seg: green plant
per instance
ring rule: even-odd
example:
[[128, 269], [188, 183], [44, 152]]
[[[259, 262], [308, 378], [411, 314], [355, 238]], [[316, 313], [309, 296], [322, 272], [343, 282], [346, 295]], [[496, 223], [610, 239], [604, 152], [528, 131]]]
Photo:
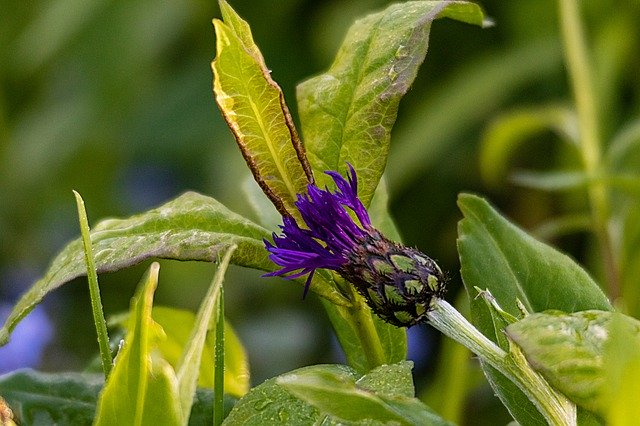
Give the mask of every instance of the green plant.
[[[213, 66], [215, 98], [257, 183], [285, 221], [282, 237], [230, 210], [213, 198], [189, 192], [164, 205], [131, 218], [101, 221], [90, 234], [78, 196], [83, 238], [72, 242], [54, 259], [47, 273], [20, 299], [0, 332], [0, 343], [6, 342], [12, 329], [47, 293], [85, 273], [90, 277], [106, 385], [94, 375], [48, 375], [20, 371], [0, 379], [0, 392], [24, 422], [37, 421], [40, 414], [58, 422], [147, 423], [187, 424], [212, 420], [232, 424], [354, 422], [446, 425], [447, 421], [415, 397], [410, 362], [406, 361], [406, 331], [380, 319], [370, 308], [404, 324], [406, 318], [384, 305], [414, 289], [427, 289], [423, 299], [409, 301], [414, 314], [477, 354], [490, 384], [511, 415], [521, 424], [571, 424], [605, 421], [619, 425], [633, 419], [638, 394], [628, 390], [640, 373], [637, 359], [640, 322], [615, 311], [597, 283], [575, 261], [517, 228], [481, 197], [461, 193], [457, 203], [463, 215], [458, 227], [458, 248], [462, 278], [471, 302], [472, 325], [442, 298], [444, 281], [439, 266], [429, 264], [426, 282], [409, 286], [405, 275], [397, 288], [377, 287], [369, 294], [365, 285], [389, 276], [383, 266], [374, 267], [376, 276], [360, 277], [361, 269], [344, 273], [344, 258], [334, 268], [328, 263], [277, 271], [297, 263], [282, 262], [282, 249], [303, 252], [317, 241], [333, 251], [329, 238], [314, 229], [308, 217], [329, 212], [318, 202], [302, 205], [308, 193], [317, 191], [353, 209], [359, 223], [344, 216], [342, 224], [377, 238], [377, 229], [394, 241], [400, 239], [388, 211], [383, 175], [399, 102], [412, 83], [425, 56], [432, 21], [440, 16], [480, 25], [485, 21], [481, 10], [472, 3], [423, 1], [398, 4], [355, 22], [329, 71], [298, 85], [298, 108], [304, 144], [300, 141], [282, 92], [273, 79], [247, 25], [224, 0], [220, 2], [223, 20], [214, 20], [218, 50]], [[246, 371], [228, 367], [247, 363], [241, 346], [224, 344], [235, 339], [223, 316], [222, 278], [229, 263], [261, 270], [271, 275], [303, 271], [293, 278], [321, 297], [349, 365], [315, 365], [278, 376], [246, 392]], [[520, 176], [519, 181], [541, 188], [585, 187], [590, 200], [593, 228], [601, 247], [610, 297], [634, 290], [620, 285], [620, 257], [610, 231], [613, 208], [626, 208], [637, 196], [637, 174], [618, 175], [601, 158], [589, 65], [575, 2], [560, 0], [569, 69], [574, 86], [583, 171], [570, 175]], [[188, 338], [178, 339], [167, 332], [182, 313], [151, 309], [159, 266], [152, 264], [132, 302], [129, 318], [120, 321], [128, 331], [112, 370], [97, 288], [96, 272], [114, 271], [151, 257], [219, 262], [218, 272], [197, 316], [179, 331], [191, 330]], [[421, 254], [407, 255], [404, 247], [387, 241], [382, 247], [392, 246], [389, 264], [405, 273], [415, 273]], [[489, 173], [506, 146], [514, 143], [510, 138], [487, 138], [482, 164]], [[82, 394], [88, 404], [33, 406], [42, 382], [53, 386], [44, 395], [70, 401]], [[544, 123], [562, 124], [567, 110], [553, 109], [542, 115]], [[619, 205], [613, 202], [610, 182], [631, 190]], [[269, 224], [274, 209], [252, 195], [264, 222]], [[235, 382], [233, 408], [225, 417], [223, 394]], [[633, 148], [638, 140], [628, 137], [613, 147], [614, 153]], [[196, 386], [216, 390], [201, 402]], [[632, 259], [638, 254], [632, 239], [624, 258]], [[349, 184], [337, 173], [353, 166]], [[354, 193], [344, 202], [347, 184]], [[216, 352], [216, 362], [202, 354]], [[210, 381], [202, 377], [215, 368]]]

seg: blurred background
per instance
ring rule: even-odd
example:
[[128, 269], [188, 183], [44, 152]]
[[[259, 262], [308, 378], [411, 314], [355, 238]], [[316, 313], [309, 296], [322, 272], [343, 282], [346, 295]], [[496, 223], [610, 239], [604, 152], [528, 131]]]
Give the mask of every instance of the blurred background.
[[[18, 296], [40, 277], [57, 251], [79, 234], [72, 188], [83, 194], [91, 223], [108, 216], [126, 216], [151, 208], [191, 189], [214, 197], [237, 212], [256, 218], [243, 197], [242, 184], [249, 173], [213, 101], [210, 64], [215, 48], [211, 19], [220, 15], [213, 0], [0, 0], [0, 319], [4, 319]], [[405, 242], [433, 256], [452, 278], [448, 298], [455, 300], [461, 288], [456, 248], [457, 194], [466, 190], [484, 194], [514, 221], [532, 231], [551, 216], [585, 207], [583, 192], [558, 195], [517, 187], [508, 178], [508, 171], [520, 165], [544, 170], [575, 162], [577, 157], [558, 144], [554, 132], [539, 132], [510, 155], [510, 165], [490, 180], [482, 178], [479, 158], [483, 138], [496, 116], [515, 108], [572, 101], [563, 61], [555, 1], [483, 1], [482, 6], [497, 24], [488, 30], [443, 19], [433, 23], [428, 56], [411, 91], [403, 100], [393, 135], [387, 174], [392, 211]], [[301, 288], [279, 279], [260, 279], [260, 273], [233, 268], [226, 281], [227, 314], [248, 349], [254, 386], [274, 375], [313, 363], [341, 361], [341, 354], [316, 296], [301, 301]], [[391, 3], [383, 0], [236, 0], [229, 3], [250, 23], [257, 43], [295, 115], [295, 84], [329, 66], [347, 28], [355, 19]], [[27, 365], [48, 371], [83, 369], [97, 353], [86, 280], [77, 280], [52, 293], [17, 329], [9, 346], [0, 349], [0, 373]], [[601, 71], [598, 82], [607, 97], [601, 112], [605, 139], [639, 114], [640, 76], [639, 1], [581, 1], [594, 58]], [[162, 261], [156, 304], [195, 310], [213, 275], [213, 265]], [[124, 311], [147, 264], [100, 277], [106, 315]], [[416, 362], [416, 380], [419, 390], [428, 388], [440, 345], [439, 336], [426, 326], [411, 330], [410, 358]], [[588, 235], [580, 231], [551, 240], [599, 275]], [[489, 387], [479, 386], [469, 403], [478, 409], [496, 404]]]

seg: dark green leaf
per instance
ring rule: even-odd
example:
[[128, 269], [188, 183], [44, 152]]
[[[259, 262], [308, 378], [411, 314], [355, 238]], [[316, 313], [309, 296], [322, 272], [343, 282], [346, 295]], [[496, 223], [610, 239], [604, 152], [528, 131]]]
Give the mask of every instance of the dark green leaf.
[[28, 425], [91, 425], [95, 414], [97, 397], [104, 383], [104, 375], [98, 374], [63, 373], [58, 374], [42, 373], [31, 370], [19, 370], [0, 377], [0, 393], [12, 409], [19, 424]]
[[[519, 318], [520, 312], [516, 303], [518, 298], [530, 313], [553, 309], [569, 312], [592, 309], [611, 310], [611, 305], [602, 291], [583, 269], [567, 256], [531, 237], [504, 218], [485, 201], [477, 196], [462, 194], [457, 202], [465, 217], [459, 224], [458, 248], [461, 262], [461, 273], [466, 288], [472, 299], [472, 319], [478, 329], [494, 341], [498, 342], [490, 312], [484, 302], [476, 299], [475, 287], [489, 290], [502, 309]], [[528, 399], [511, 382], [491, 368], [485, 368], [485, 373], [498, 395], [514, 417], [522, 424], [545, 424], [543, 419]]]
[[[104, 220], [96, 225], [91, 233], [96, 265], [99, 273], [115, 271], [138, 263], [149, 258], [165, 258], [185, 260], [216, 261], [219, 251], [233, 244], [239, 245], [232, 259], [232, 263], [264, 270], [271, 270], [275, 267], [269, 260], [262, 239], [271, 236], [267, 230], [234, 213], [214, 199], [193, 192], [189, 192], [155, 209], [126, 219]], [[67, 245], [52, 262], [44, 277], [35, 283], [16, 305], [0, 331], [0, 345], [5, 344], [12, 329], [48, 293], [73, 279], [86, 273], [81, 239], [77, 239]]]
[[316, 179], [321, 187], [331, 182], [322, 172], [326, 170], [346, 171], [346, 162], [351, 163], [359, 173], [359, 197], [368, 205], [386, 165], [391, 129], [395, 121], [399, 102], [412, 83], [427, 51], [431, 21], [441, 14], [481, 25], [484, 16], [476, 4], [458, 2], [446, 3], [431, 1], [396, 3], [383, 11], [358, 20], [350, 29], [333, 63], [327, 72], [304, 82], [299, 85], [297, 94], [305, 144]]
[[[55, 424], [59, 426], [72, 426], [91, 425], [95, 416], [96, 402], [104, 383], [104, 376], [100, 374], [70, 373], [60, 373], [52, 374], [26, 369], [15, 371], [0, 377], [0, 393], [11, 407], [17, 420], [23, 425], [44, 426]], [[209, 389], [198, 389], [194, 401], [189, 422], [193, 426], [212, 423], [212, 410], [213, 392]], [[225, 397], [225, 414], [230, 412], [236, 400], [232, 397]]]

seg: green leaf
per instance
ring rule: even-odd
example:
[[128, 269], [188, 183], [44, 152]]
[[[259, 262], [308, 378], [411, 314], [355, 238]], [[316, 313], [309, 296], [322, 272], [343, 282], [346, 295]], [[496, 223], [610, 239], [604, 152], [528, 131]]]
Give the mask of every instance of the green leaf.
[[448, 424], [413, 396], [412, 378], [410, 373], [412, 365], [409, 361], [399, 365], [383, 366], [357, 380], [347, 372], [328, 369], [323, 366], [316, 366], [281, 376], [277, 379], [277, 383], [295, 396], [315, 407], [319, 412], [328, 414], [337, 422], [363, 422], [378, 424], [426, 425], [435, 424]]
[[15, 371], [0, 377], [0, 393], [13, 410], [17, 422], [24, 425], [90, 425], [94, 418], [97, 398], [104, 382], [104, 375], [98, 374], [63, 373], [56, 374], [42, 373], [27, 369]]
[[[67, 373], [44, 373], [29, 369], [22, 369], [0, 376], [0, 393], [12, 408], [16, 419], [23, 425], [46, 426], [54, 424], [65, 426], [91, 425], [95, 416], [97, 399], [104, 383], [104, 376], [100, 374], [92, 374], [71, 372]], [[209, 389], [198, 389], [195, 398], [189, 421], [194, 426], [212, 423], [212, 408], [213, 392]], [[225, 413], [230, 412], [236, 400], [231, 397], [225, 397]]]
[[[560, 311], [550, 311], [530, 315], [507, 327], [506, 331], [510, 339], [520, 346], [530, 364], [547, 379], [547, 381], [577, 404], [606, 418], [610, 416], [618, 419], [632, 413], [638, 401], [637, 383], [640, 378], [640, 320], [614, 312], [590, 310], [567, 314]], [[607, 424], [616, 424], [615, 420]]]
[[304, 153], [304, 149], [298, 137], [281, 89], [272, 79], [262, 56], [254, 42], [248, 24], [237, 15], [224, 0], [220, 0], [220, 6], [225, 22], [213, 20], [216, 34], [216, 57], [212, 64], [214, 79], [213, 87], [216, 101], [240, 148], [245, 159], [257, 182], [282, 215], [289, 214], [299, 218], [299, 214], [294, 204], [297, 194], [306, 193], [307, 185], [313, 178]]
[[[441, 419], [413, 397], [413, 388], [411, 372], [412, 362], [405, 361], [397, 364], [382, 366], [363, 376], [349, 367], [337, 365], [319, 365], [302, 368], [269, 380], [254, 388], [238, 402], [225, 421], [224, 425], [323, 424], [329, 425], [352, 424], [382, 425], [391, 420], [399, 424], [448, 424]], [[332, 416], [333, 411], [340, 413], [337, 417]]]
[[603, 367], [603, 345], [607, 337], [607, 325], [612, 313], [605, 311], [583, 311], [569, 314], [559, 311], [547, 311], [526, 316], [521, 320], [508, 326], [506, 330], [507, 335], [521, 348], [528, 361], [536, 371], [540, 372], [550, 384], [562, 392], [577, 404], [592, 410], [596, 408], [604, 380]]
[[609, 337], [605, 343], [603, 362], [606, 381], [604, 392], [604, 399], [601, 408], [608, 425], [617, 426], [636, 424], [640, 416], [640, 393], [637, 388], [640, 381], [640, 322], [633, 318], [620, 314], [613, 313], [608, 327]]
[[[219, 322], [218, 312], [214, 312], [218, 307], [222, 297], [222, 283], [231, 257], [237, 246], [233, 245], [227, 249], [217, 268], [214, 278], [202, 302], [195, 319], [191, 333], [178, 362], [176, 370], [182, 413], [190, 413], [200, 371], [203, 352], [205, 347], [208, 330], [219, 326], [221, 331], [225, 328], [223, 320]], [[220, 374], [223, 375], [224, 367], [221, 360], [221, 367]], [[216, 392], [220, 391], [219, 396], [223, 395], [222, 389], [216, 389]]]
[[155, 342], [162, 338], [163, 331], [151, 318], [153, 295], [157, 285], [159, 264], [153, 263], [141, 281], [135, 296], [132, 298], [131, 307], [130, 329], [116, 358], [114, 367], [99, 398], [95, 424], [100, 425], [126, 424], [135, 425], [181, 425], [186, 423], [187, 415], [181, 410], [179, 383], [174, 371], [167, 361], [155, 355]]
[[[175, 369], [195, 323], [195, 316], [191, 311], [159, 306], [155, 306], [152, 310], [152, 317], [163, 329], [167, 338], [158, 343], [158, 348], [163, 356]], [[240, 397], [248, 391], [250, 385], [248, 359], [245, 349], [230, 323], [225, 320], [225, 391], [232, 396]], [[207, 333], [206, 343], [203, 350], [198, 379], [198, 387], [213, 388], [213, 368], [214, 340], [212, 331]], [[116, 319], [119, 324], [126, 326], [127, 315]]]
[[[499, 342], [490, 312], [484, 302], [475, 298], [475, 287], [489, 290], [501, 308], [518, 318], [520, 313], [516, 300], [520, 300], [528, 312], [537, 312], [554, 309], [570, 312], [592, 309], [611, 310], [611, 305], [602, 291], [583, 269], [567, 256], [551, 247], [536, 240], [505, 219], [484, 200], [474, 195], [464, 194], [459, 196], [458, 204], [464, 216], [458, 227], [458, 244], [463, 282], [472, 300], [471, 308], [472, 320], [479, 330], [495, 342]], [[544, 420], [530, 402], [515, 385], [491, 368], [485, 366], [485, 374], [499, 396], [516, 420], [523, 424], [544, 424]]]
[[333, 63], [327, 72], [301, 83], [297, 89], [298, 107], [306, 148], [319, 187], [332, 183], [322, 172], [329, 170], [346, 171], [346, 162], [351, 163], [359, 173], [359, 196], [365, 205], [369, 204], [386, 165], [391, 129], [396, 119], [399, 102], [411, 85], [427, 51], [431, 22], [440, 15], [482, 25], [483, 15], [478, 5], [460, 2], [444, 3], [432, 1], [418, 1], [391, 5], [382, 12], [369, 15], [357, 21], [350, 29]]
[[483, 178], [489, 185], [496, 186], [500, 185], [507, 174], [510, 159], [520, 146], [542, 132], [552, 130], [562, 136], [567, 140], [576, 143], [578, 139], [575, 113], [565, 106], [552, 104], [543, 106], [525, 108], [503, 114], [492, 122], [486, 131], [481, 141], [480, 160], [480, 170]]
[[[221, 250], [233, 244], [239, 245], [231, 261], [235, 264], [270, 271], [275, 267], [269, 260], [262, 239], [270, 236], [269, 231], [234, 213], [214, 199], [192, 192], [188, 192], [160, 207], [126, 219], [112, 219], [99, 222], [91, 232], [91, 236], [97, 269], [99, 273], [115, 271], [138, 263], [149, 258], [166, 258], [184, 260], [214, 261]], [[6, 344], [10, 333], [17, 323], [41, 301], [45, 295], [62, 285], [86, 273], [81, 239], [77, 239], [67, 245], [52, 262], [43, 278], [36, 282], [14, 307], [0, 332], [0, 345]]]

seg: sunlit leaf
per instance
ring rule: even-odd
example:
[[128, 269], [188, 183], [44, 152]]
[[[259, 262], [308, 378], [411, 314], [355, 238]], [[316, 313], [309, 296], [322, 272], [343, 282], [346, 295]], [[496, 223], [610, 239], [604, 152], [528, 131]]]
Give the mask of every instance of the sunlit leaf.
[[[157, 306], [152, 309], [152, 317], [163, 329], [167, 338], [158, 343], [158, 347], [163, 357], [175, 368], [181, 355], [195, 321], [195, 315], [189, 311], [166, 307]], [[249, 370], [247, 354], [241, 342], [229, 322], [225, 320], [225, 392], [240, 398], [249, 390]], [[198, 379], [198, 387], [213, 388], [213, 353], [214, 347], [213, 334], [209, 331], [203, 352]]]
[[253, 41], [249, 26], [222, 0], [220, 4], [224, 22], [217, 20], [213, 21], [216, 33], [216, 57], [212, 64], [214, 75], [214, 90], [216, 101], [227, 123], [231, 129], [247, 163], [259, 185], [274, 204], [280, 213], [300, 217], [294, 205], [297, 194], [306, 192], [307, 184], [313, 179], [304, 154], [304, 149], [298, 137], [281, 89], [272, 79], [259, 50]]
[[154, 354], [156, 340], [163, 338], [163, 330], [152, 320], [151, 313], [154, 293], [157, 285], [159, 264], [153, 263], [141, 281], [135, 296], [132, 298], [130, 326], [122, 347], [115, 360], [115, 364], [98, 401], [95, 424], [100, 425], [126, 424], [135, 425], [181, 425], [185, 423], [187, 415], [182, 412], [179, 395], [179, 383], [174, 371], [167, 361]]
[[[221, 250], [235, 243], [238, 247], [231, 261], [235, 264], [270, 271], [276, 267], [269, 260], [262, 239], [270, 237], [270, 232], [228, 209], [216, 200], [193, 192], [189, 192], [157, 208], [126, 219], [113, 219], [101, 221], [92, 229], [91, 236], [96, 265], [99, 273], [116, 271], [150, 258], [166, 258], [184, 260], [214, 261]], [[0, 332], [0, 346], [8, 341], [9, 333], [22, 318], [51, 291], [75, 278], [86, 274], [81, 240], [77, 239], [67, 245], [52, 262], [43, 278], [36, 282], [14, 307]], [[323, 290], [321, 286], [314, 290]]]
[[601, 411], [606, 419], [608, 425], [615, 426], [631, 425], [636, 423], [640, 417], [640, 322], [633, 318], [620, 314], [613, 314], [608, 327], [609, 337], [604, 346], [604, 357], [603, 361], [606, 380], [603, 402], [601, 406]]
[[[217, 308], [222, 297], [222, 284], [231, 257], [237, 246], [233, 245], [227, 249], [220, 261], [213, 280], [201, 304], [197, 314], [189, 337], [184, 347], [176, 368], [181, 409], [181, 413], [190, 413], [201, 367], [202, 357], [206, 342], [208, 331], [212, 327], [215, 331], [218, 326], [223, 330], [224, 323], [219, 323]], [[220, 374], [224, 374], [224, 366], [221, 362]], [[222, 398], [224, 390], [220, 389], [218, 395]]]
[[300, 116], [305, 144], [316, 179], [321, 187], [330, 183], [330, 179], [321, 172], [328, 170], [345, 171], [347, 161], [358, 171], [360, 198], [368, 205], [385, 168], [389, 148], [390, 132], [395, 121], [399, 102], [411, 85], [427, 51], [431, 22], [440, 15], [446, 16], [481, 25], [483, 20], [482, 10], [473, 3], [420, 1], [395, 4], [381, 12], [369, 15], [357, 21], [350, 29], [331, 67], [325, 73], [299, 84], [297, 94]]
[[567, 314], [560, 311], [550, 311], [530, 315], [507, 327], [506, 331], [510, 338], [520, 346], [531, 365], [539, 372], [555, 387], [576, 403], [611, 420], [608, 424], [632, 424], [633, 415], [640, 415], [637, 409], [638, 397], [638, 379], [640, 379], [640, 321], [628, 316], [613, 312], [592, 310]]
[[550, 384], [559, 390], [576, 403], [592, 410], [596, 408], [603, 389], [604, 378], [603, 361], [603, 346], [607, 336], [607, 327], [612, 312], [602, 311], [584, 311], [568, 314], [558, 311], [547, 311], [526, 316], [521, 320], [507, 327], [506, 331], [510, 339], [520, 346], [530, 364], [548, 380]]

